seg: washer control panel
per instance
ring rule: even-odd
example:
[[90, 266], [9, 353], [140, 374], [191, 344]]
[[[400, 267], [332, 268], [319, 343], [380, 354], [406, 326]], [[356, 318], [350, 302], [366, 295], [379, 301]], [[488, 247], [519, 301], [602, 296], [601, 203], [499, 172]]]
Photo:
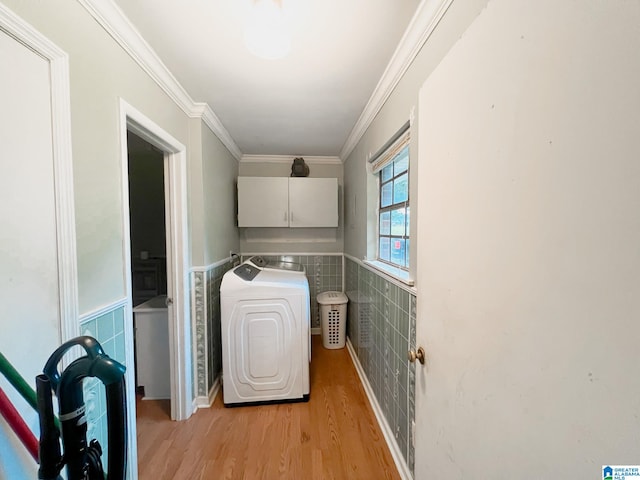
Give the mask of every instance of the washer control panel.
[[242, 264], [234, 269], [234, 273], [244, 280], [247, 281], [251, 281], [260, 273], [260, 269], [250, 264]]

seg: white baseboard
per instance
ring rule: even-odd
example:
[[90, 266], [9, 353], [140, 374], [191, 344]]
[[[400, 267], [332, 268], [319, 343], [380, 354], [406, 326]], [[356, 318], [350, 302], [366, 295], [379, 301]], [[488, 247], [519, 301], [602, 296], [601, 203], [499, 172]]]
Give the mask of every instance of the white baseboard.
[[394, 461], [400, 475], [403, 480], [413, 480], [412, 474], [405, 460], [401, 450], [395, 439], [391, 429], [377, 400], [376, 397], [349, 338], [346, 345], [354, 365], [359, 376], [368, 399], [371, 406], [382, 431], [383, 435], [390, 450]]
[[196, 408], [210, 408], [214, 401], [217, 395], [221, 385], [220, 381], [220, 377], [216, 378], [209, 392], [208, 396], [199, 396], [195, 398], [195, 402]]

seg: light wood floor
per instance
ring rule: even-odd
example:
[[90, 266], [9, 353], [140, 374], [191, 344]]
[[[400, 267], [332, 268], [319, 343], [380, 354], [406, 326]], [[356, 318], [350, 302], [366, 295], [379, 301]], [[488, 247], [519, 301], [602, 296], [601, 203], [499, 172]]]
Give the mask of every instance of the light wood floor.
[[353, 480], [400, 479], [399, 475], [346, 349], [328, 350], [323, 348], [319, 336], [313, 336], [311, 372], [311, 393], [309, 402], [303, 403], [231, 408], [224, 408], [220, 393], [210, 409], [200, 409], [186, 422], [172, 422], [169, 418], [169, 404], [165, 401], [139, 401], [137, 427], [139, 474], [141, 480], [182, 479], [240, 479]]

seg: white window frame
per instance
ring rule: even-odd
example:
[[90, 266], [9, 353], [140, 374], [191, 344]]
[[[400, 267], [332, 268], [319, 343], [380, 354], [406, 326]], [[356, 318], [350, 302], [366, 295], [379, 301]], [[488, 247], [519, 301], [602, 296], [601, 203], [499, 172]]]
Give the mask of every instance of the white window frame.
[[[374, 154], [369, 156], [367, 163], [367, 171], [371, 175], [369, 183], [370, 189], [369, 199], [371, 208], [368, 215], [370, 223], [369, 229], [368, 254], [364, 261], [369, 266], [387, 276], [390, 280], [398, 282], [398, 285], [413, 287], [414, 283], [411, 274], [411, 258], [407, 269], [402, 269], [393, 265], [378, 260], [380, 217], [380, 178], [379, 173], [383, 167], [393, 160], [398, 152], [408, 145], [410, 149], [409, 154], [411, 164], [411, 155], [410, 121], [408, 121]], [[409, 202], [411, 199], [411, 193], [409, 193]], [[408, 182], [411, 186], [411, 177]], [[410, 243], [415, 243], [413, 238]]]

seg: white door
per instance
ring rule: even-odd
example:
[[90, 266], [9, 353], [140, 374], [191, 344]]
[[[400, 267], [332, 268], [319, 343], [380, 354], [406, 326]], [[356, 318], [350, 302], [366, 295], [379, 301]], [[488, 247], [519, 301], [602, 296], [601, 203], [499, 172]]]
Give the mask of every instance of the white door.
[[[42, 369], [49, 356], [62, 340], [61, 320], [65, 313], [61, 303], [62, 288], [59, 281], [62, 269], [66, 268], [59, 236], [60, 198], [57, 193], [54, 152], [55, 141], [52, 126], [52, 118], [58, 118], [52, 108], [52, 76], [50, 59], [44, 58], [5, 32], [0, 21], [0, 63], [4, 66], [0, 81], [0, 261], [0, 350], [30, 385], [35, 386], [34, 378]], [[0, 419], [0, 478], [35, 478], [37, 465], [28, 455], [4, 421]], [[39, 432], [37, 413], [29, 407], [10, 384], [0, 374], [0, 386], [34, 432]]]
[[427, 364], [416, 369], [416, 480], [447, 479], [601, 478], [603, 465], [637, 465], [640, 424], [640, 348], [640, 163], [640, 102], [639, 11], [637, 3], [504, 0], [493, 0], [466, 31], [422, 87], [419, 102], [419, 154], [417, 343], [426, 347]]

